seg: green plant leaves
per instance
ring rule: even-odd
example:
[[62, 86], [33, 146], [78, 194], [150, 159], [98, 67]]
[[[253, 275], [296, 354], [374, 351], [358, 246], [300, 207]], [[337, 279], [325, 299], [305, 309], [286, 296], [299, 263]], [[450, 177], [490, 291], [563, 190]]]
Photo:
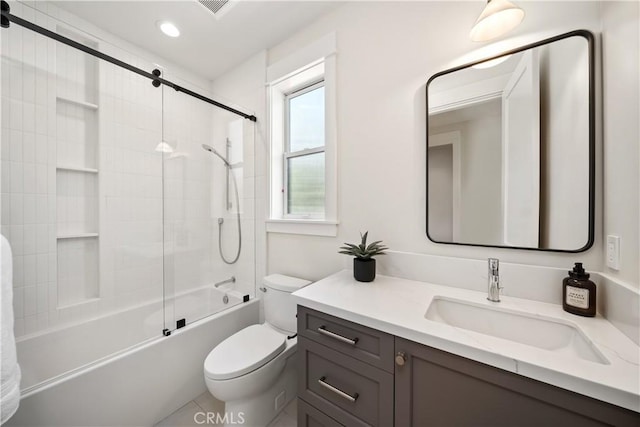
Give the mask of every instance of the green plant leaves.
[[367, 235], [368, 237], [368, 232], [367, 230], [364, 234], [360, 233], [361, 235], [361, 245], [365, 246], [366, 245]]
[[378, 255], [385, 255], [384, 251], [389, 248], [383, 245], [381, 240], [372, 242], [367, 247], [368, 230], [364, 234], [361, 232], [361, 243], [358, 245], [345, 242], [343, 246], [338, 249], [342, 249], [337, 253], [350, 255], [362, 259], [368, 259]]

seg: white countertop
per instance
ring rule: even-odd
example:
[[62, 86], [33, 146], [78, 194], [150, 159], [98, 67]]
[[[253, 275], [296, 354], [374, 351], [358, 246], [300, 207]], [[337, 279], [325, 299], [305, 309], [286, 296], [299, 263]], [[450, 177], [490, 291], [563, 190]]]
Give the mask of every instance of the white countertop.
[[[564, 311], [560, 305], [504, 296], [498, 304], [487, 301], [487, 293], [379, 275], [370, 283], [355, 282], [351, 270], [344, 270], [312, 284], [292, 294], [297, 304], [458, 355], [623, 407], [640, 412], [640, 348], [600, 315], [590, 318], [573, 315]], [[488, 306], [493, 306], [557, 319], [574, 324], [590, 339], [611, 364], [602, 364], [562, 355], [527, 345], [482, 334], [426, 319], [425, 314], [435, 296], [448, 297]]]

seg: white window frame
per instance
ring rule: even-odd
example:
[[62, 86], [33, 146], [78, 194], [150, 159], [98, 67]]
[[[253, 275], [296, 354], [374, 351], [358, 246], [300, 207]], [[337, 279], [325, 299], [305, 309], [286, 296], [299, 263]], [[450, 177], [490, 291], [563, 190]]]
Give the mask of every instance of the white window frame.
[[[267, 233], [280, 233], [325, 236], [337, 236], [338, 217], [337, 200], [337, 173], [336, 56], [336, 47], [335, 34], [331, 33], [300, 50], [267, 67], [267, 98], [269, 114], [268, 131], [270, 146], [269, 173], [269, 210], [266, 226]], [[285, 202], [283, 190], [285, 186], [285, 126], [285, 96], [320, 81], [324, 81], [325, 95], [325, 213], [323, 218], [286, 216]]]
[[[293, 158], [303, 157], [309, 155], [321, 153], [325, 153], [326, 141], [326, 136], [322, 146], [295, 151], [290, 151], [290, 100], [307, 93], [325, 86], [323, 79], [314, 83], [306, 84], [302, 87], [287, 93], [284, 97], [284, 121], [285, 119], [284, 130], [283, 175], [283, 218], [288, 219], [324, 219], [324, 213], [320, 215], [308, 213], [300, 214], [292, 214], [288, 212], [289, 189], [288, 170], [289, 160]], [[325, 202], [322, 207], [326, 210]]]

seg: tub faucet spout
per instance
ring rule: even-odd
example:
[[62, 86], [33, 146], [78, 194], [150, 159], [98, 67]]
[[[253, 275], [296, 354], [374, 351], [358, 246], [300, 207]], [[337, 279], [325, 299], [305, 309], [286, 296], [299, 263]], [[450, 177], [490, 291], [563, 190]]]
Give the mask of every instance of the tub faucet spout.
[[236, 281], [236, 280], [235, 276], [231, 276], [230, 278], [223, 280], [214, 284], [214, 287], [217, 288], [224, 284], [229, 283], [235, 283]]

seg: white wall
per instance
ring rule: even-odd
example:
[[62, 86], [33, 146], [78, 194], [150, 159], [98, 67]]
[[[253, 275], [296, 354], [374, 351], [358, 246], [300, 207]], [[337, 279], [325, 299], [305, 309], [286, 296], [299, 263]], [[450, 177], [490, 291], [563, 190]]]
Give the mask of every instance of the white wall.
[[[276, 63], [330, 32], [336, 32], [338, 51], [337, 55], [339, 222], [338, 236], [334, 238], [270, 233], [267, 238], [267, 271], [318, 279], [350, 265], [351, 260], [336, 253], [343, 241], [357, 241], [359, 231], [369, 230], [372, 238], [384, 240], [394, 252], [391, 256], [379, 258], [384, 271], [402, 273], [393, 266], [405, 265], [404, 271], [423, 263], [423, 271], [436, 268], [443, 258], [433, 255], [482, 260], [492, 255], [508, 263], [557, 267], [561, 275], [577, 261], [582, 261], [590, 272], [604, 270], [603, 227], [622, 236], [622, 270], [611, 275], [628, 283], [620, 288], [630, 292], [638, 305], [638, 196], [640, 184], [638, 177], [638, 5], [633, 3], [603, 2], [521, 2], [527, 17], [506, 39], [490, 44], [471, 43], [467, 33], [483, 7], [478, 2], [349, 2], [268, 51], [268, 64]], [[436, 72], [505, 50], [576, 29], [589, 29], [598, 36], [603, 31], [604, 123], [600, 119], [603, 109], [597, 106], [596, 240], [591, 250], [580, 254], [569, 254], [431, 244], [425, 234], [425, 82]], [[638, 323], [628, 309], [623, 316], [629, 324]], [[256, 186], [256, 194], [268, 192], [268, 183]], [[603, 165], [607, 172], [606, 196], [603, 198]], [[612, 285], [608, 278], [601, 288], [603, 294]], [[527, 297], [536, 298], [536, 289], [528, 289]], [[256, 159], [267, 165], [267, 157]], [[597, 69], [596, 82], [601, 77]]]
[[640, 266], [639, 174], [640, 116], [639, 98], [640, 88], [640, 60], [639, 55], [640, 47], [639, 2], [603, 2], [602, 7], [603, 25], [602, 40], [603, 72], [604, 160], [604, 235], [616, 235], [621, 237], [620, 259], [620, 272], [604, 267], [605, 272], [635, 288], [639, 288]]
[[[583, 261], [589, 270], [602, 268], [602, 240], [598, 238], [593, 249], [579, 255], [438, 245], [427, 240], [425, 233], [425, 112], [424, 101], [426, 80], [433, 74], [462, 61], [482, 45], [470, 42], [467, 34], [481, 7], [473, 2], [363, 2], [345, 5], [269, 51], [269, 63], [276, 62], [324, 34], [335, 30], [338, 42], [338, 60], [339, 234], [336, 239], [272, 234], [268, 235], [269, 271], [292, 273], [315, 280], [341, 268], [350, 261], [334, 254], [341, 242], [356, 240], [360, 231], [368, 230], [374, 239], [383, 239], [393, 250], [415, 253], [446, 255], [481, 259], [494, 255], [505, 261], [569, 268], [574, 261]], [[511, 34], [510, 45], [518, 45], [578, 28], [586, 28], [598, 32], [600, 27], [599, 3], [527, 2], [522, 5], [528, 14], [522, 25]], [[500, 42], [497, 47], [503, 49], [510, 43]]]

